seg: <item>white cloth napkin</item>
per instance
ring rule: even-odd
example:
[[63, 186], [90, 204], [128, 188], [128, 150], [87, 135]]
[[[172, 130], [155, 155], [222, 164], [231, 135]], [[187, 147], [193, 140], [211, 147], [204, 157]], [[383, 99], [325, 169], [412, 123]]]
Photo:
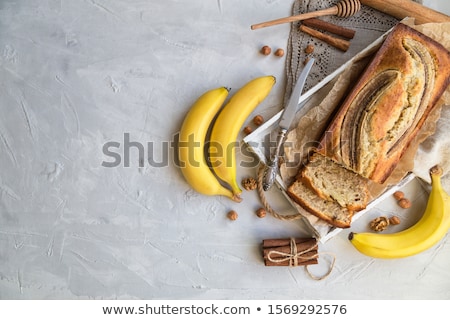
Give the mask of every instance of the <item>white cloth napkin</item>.
[[438, 164], [444, 169], [444, 174], [442, 181], [443, 186], [448, 193], [450, 193], [450, 113], [450, 106], [443, 106], [441, 112], [441, 116], [437, 123], [435, 133], [422, 142], [417, 151], [414, 161], [414, 174], [421, 178], [427, 182], [430, 182], [430, 178], [428, 170], [434, 165]]

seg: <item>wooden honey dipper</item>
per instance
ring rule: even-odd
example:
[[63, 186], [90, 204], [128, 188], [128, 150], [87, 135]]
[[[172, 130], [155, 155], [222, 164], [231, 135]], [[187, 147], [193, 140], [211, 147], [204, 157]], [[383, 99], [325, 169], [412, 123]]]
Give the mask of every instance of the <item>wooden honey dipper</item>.
[[331, 15], [335, 15], [339, 17], [345, 18], [353, 15], [359, 11], [361, 7], [360, 0], [342, 0], [334, 6], [329, 8], [316, 11], [273, 20], [252, 25], [251, 28], [253, 30], [274, 25], [293, 22], [321, 16]]

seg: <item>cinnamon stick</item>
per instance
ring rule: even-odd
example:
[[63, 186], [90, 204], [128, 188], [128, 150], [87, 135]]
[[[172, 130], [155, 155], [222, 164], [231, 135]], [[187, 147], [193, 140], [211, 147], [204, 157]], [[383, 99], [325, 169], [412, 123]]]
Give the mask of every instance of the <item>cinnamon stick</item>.
[[316, 18], [311, 18], [303, 21], [302, 23], [307, 26], [329, 32], [347, 39], [353, 39], [355, 35], [355, 30], [349, 29], [329, 22]]
[[299, 29], [307, 34], [325, 42], [334, 47], [342, 51], [347, 51], [350, 45], [350, 42], [346, 40], [334, 37], [330, 35], [326, 34], [314, 29], [308, 27], [304, 25], [300, 25]]
[[[289, 246], [291, 242], [291, 239], [265, 239], [267, 240], [263, 240], [263, 245], [262, 243], [263, 248], [269, 248], [278, 247]], [[317, 244], [317, 240], [313, 238], [294, 238], [295, 242], [299, 247], [299, 244], [304, 244], [306, 248], [311, 247]]]

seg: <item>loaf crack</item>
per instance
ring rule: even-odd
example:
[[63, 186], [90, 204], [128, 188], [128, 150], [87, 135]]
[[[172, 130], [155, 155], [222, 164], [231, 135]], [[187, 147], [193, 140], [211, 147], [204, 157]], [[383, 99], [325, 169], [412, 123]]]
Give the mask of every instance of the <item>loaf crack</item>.
[[366, 84], [352, 102], [347, 113], [343, 120], [341, 135], [340, 141], [351, 141], [341, 146], [342, 158], [346, 160], [348, 166], [358, 172], [363, 172], [369, 168], [372, 154], [378, 151], [380, 139], [376, 139], [371, 133], [371, 124], [378, 102], [396, 81], [401, 78], [401, 73], [397, 70], [389, 69], [380, 73]]
[[389, 147], [387, 154], [388, 156], [394, 152], [396, 152], [398, 147], [416, 127], [418, 122], [421, 121], [424, 114], [427, 109], [434, 86], [436, 74], [436, 65], [434, 59], [426, 48], [419, 42], [410, 38], [403, 39], [403, 46], [410, 55], [413, 63], [413, 68], [414, 72], [409, 76], [405, 82], [406, 91], [408, 95], [405, 105], [398, 119], [392, 128], [387, 134], [388, 139], [393, 142]]
[[[420, 42], [410, 38], [406, 38], [401, 42], [406, 54], [409, 67], [407, 72], [391, 68], [382, 71], [373, 78], [369, 80], [352, 101], [346, 114], [343, 119], [341, 128], [340, 139], [341, 143], [340, 147], [341, 157], [345, 165], [364, 176], [369, 176], [377, 166], [375, 154], [384, 154], [388, 157], [393, 153], [397, 152], [405, 139], [407, 139], [422, 118], [427, 109], [434, 86], [436, 71], [435, 62], [428, 50]], [[395, 104], [400, 108], [389, 108]], [[380, 119], [385, 119], [384, 123], [380, 123]], [[344, 145], [343, 141], [350, 141]], [[380, 105], [386, 106], [380, 109]]]

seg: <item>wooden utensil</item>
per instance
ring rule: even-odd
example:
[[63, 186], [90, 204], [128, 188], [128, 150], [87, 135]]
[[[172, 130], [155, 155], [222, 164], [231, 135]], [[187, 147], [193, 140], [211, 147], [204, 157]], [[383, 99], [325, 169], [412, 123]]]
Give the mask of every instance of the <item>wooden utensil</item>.
[[449, 16], [422, 5], [416, 2], [409, 0], [361, 0], [361, 3], [368, 6], [397, 18], [402, 19], [408, 17], [415, 18], [415, 23], [418, 24], [429, 23], [434, 22], [439, 23], [446, 22], [450, 22], [450, 18]]
[[252, 25], [251, 28], [252, 30], [284, 23], [288, 23], [327, 15], [335, 15], [339, 17], [345, 18], [353, 15], [360, 10], [361, 4], [359, 0], [342, 0], [334, 6], [329, 8], [297, 15], [292, 16], [278, 19], [257, 24]]

